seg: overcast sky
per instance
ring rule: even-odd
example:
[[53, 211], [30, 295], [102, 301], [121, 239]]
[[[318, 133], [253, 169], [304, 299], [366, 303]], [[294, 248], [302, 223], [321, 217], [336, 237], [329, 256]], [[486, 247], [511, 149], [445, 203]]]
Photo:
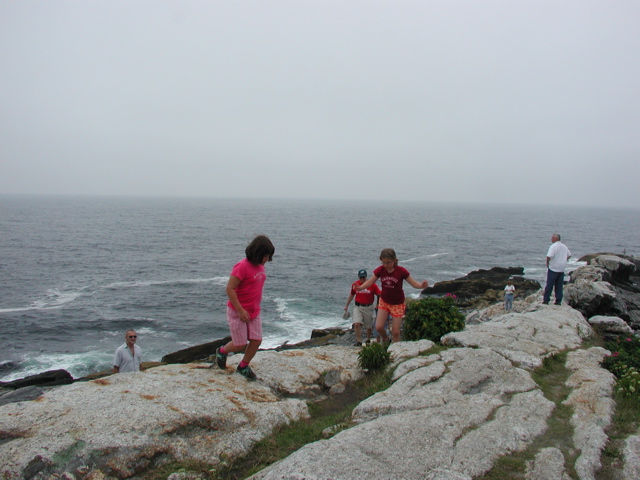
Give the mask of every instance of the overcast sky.
[[412, 200], [618, 206], [640, 208], [640, 2], [636, 0], [519, 1], [515, 0], [269, 1], [190, 0], [64, 1], [0, 0], [0, 194], [68, 194]]

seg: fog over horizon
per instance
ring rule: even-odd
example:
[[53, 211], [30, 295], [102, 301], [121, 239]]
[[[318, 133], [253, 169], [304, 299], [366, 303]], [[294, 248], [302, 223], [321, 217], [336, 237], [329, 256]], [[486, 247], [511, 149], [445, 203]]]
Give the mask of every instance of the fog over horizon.
[[592, 206], [640, 209], [640, 2], [628, 0], [592, 1], [425, 0], [373, 1], [167, 1], [0, 0], [0, 195], [94, 195], [107, 196], [308, 199]]

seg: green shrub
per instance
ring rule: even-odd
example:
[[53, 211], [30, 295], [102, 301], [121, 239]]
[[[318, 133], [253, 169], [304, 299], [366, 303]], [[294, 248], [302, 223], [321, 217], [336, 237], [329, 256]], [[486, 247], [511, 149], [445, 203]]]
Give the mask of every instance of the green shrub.
[[617, 378], [617, 392], [624, 396], [640, 396], [640, 338], [633, 336], [621, 336], [616, 341], [606, 343], [605, 347], [613, 353], [603, 359], [602, 366], [612, 372]]
[[373, 372], [384, 370], [389, 364], [391, 360], [391, 356], [387, 349], [387, 347], [380, 343], [374, 342], [370, 344], [363, 346], [358, 355], [358, 363], [361, 369]]
[[633, 336], [621, 336], [615, 341], [606, 343], [605, 348], [613, 353], [606, 357], [602, 362], [603, 367], [609, 370], [619, 378], [627, 367], [633, 367], [640, 371], [640, 338]]
[[455, 302], [455, 296], [448, 295], [440, 298], [425, 298], [414, 301], [408, 304], [403, 324], [403, 339], [411, 341], [423, 339], [428, 339], [435, 342], [439, 342], [440, 338], [444, 335], [450, 332], [454, 332], [463, 330], [465, 326], [465, 317], [459, 310]]
[[636, 396], [640, 393], [640, 372], [633, 367], [628, 367], [618, 380], [616, 386], [617, 392], [623, 396], [629, 397]]

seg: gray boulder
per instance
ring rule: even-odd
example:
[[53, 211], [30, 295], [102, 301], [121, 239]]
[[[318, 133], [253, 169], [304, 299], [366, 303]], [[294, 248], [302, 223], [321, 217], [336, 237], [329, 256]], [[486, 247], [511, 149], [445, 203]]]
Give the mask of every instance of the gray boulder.
[[612, 281], [625, 283], [629, 281], [629, 277], [635, 273], [636, 267], [634, 263], [630, 261], [615, 255], [600, 255], [590, 260], [590, 265], [597, 267], [602, 267], [611, 272], [611, 277]]
[[465, 331], [450, 333], [442, 337], [441, 341], [444, 345], [474, 347], [485, 346], [494, 350], [521, 367], [530, 369], [541, 365], [542, 358], [566, 349], [574, 349], [579, 347], [584, 339], [588, 338], [593, 334], [593, 330], [580, 313], [571, 308], [562, 306], [545, 306], [538, 303], [535, 310], [518, 314], [506, 314], [483, 324], [466, 326]]
[[161, 362], [170, 364], [175, 363], [188, 363], [198, 361], [202, 361], [215, 354], [217, 348], [228, 343], [231, 339], [231, 337], [227, 337], [211, 342], [190, 347], [168, 354], [162, 357]]
[[568, 285], [565, 289], [565, 299], [569, 305], [583, 313], [587, 317], [598, 316], [618, 316], [626, 322], [634, 329], [640, 329], [640, 293], [633, 290], [631, 286], [623, 287], [619, 283], [617, 287], [607, 281], [590, 281], [579, 276], [575, 282]]
[[633, 277], [637, 272], [637, 264], [630, 260], [613, 254], [598, 254], [582, 258], [590, 263], [571, 272], [571, 280], [565, 291], [565, 297], [569, 305], [581, 311], [585, 316], [590, 317], [596, 315], [608, 315], [619, 316], [635, 329], [640, 328], [640, 289], [637, 285], [637, 277]]
[[525, 448], [546, 429], [546, 422], [553, 408], [553, 403], [544, 398], [527, 372], [514, 367], [508, 360], [489, 349], [473, 349], [461, 348], [443, 352], [439, 360], [425, 367], [411, 371], [399, 379], [387, 390], [365, 400], [353, 411], [355, 426], [329, 439], [309, 444], [285, 459], [251, 477], [255, 479], [280, 479], [287, 478], [322, 479], [401, 478], [405, 479], [448, 478], [469, 479], [487, 472], [499, 456]]
[[413, 342], [399, 342], [390, 345], [388, 350], [392, 358], [392, 367], [395, 367], [406, 360], [411, 359], [430, 349], [435, 345], [432, 341], [426, 339]]
[[260, 380], [251, 382], [234, 372], [241, 355], [229, 356], [227, 371], [222, 371], [204, 364], [165, 365], [142, 372], [118, 374], [105, 378], [63, 386], [46, 391], [38, 400], [6, 404], [0, 407], [0, 430], [3, 434], [0, 455], [3, 474], [10, 478], [62, 475], [81, 478], [94, 474], [96, 478], [127, 478], [141, 474], [151, 466], [174, 460], [218, 463], [221, 458], [234, 458], [247, 453], [256, 442], [272, 432], [275, 427], [309, 416], [305, 398], [318, 394], [323, 372], [341, 371], [341, 381], [351, 381], [362, 375], [357, 366], [357, 348], [329, 346], [315, 349], [258, 352], [252, 366]]
[[585, 316], [590, 317], [596, 315], [606, 315], [612, 312], [617, 294], [615, 288], [609, 282], [601, 281], [592, 282], [586, 281], [580, 281], [567, 285], [564, 291], [564, 299], [570, 306], [575, 308], [582, 312]]
[[593, 327], [596, 332], [606, 337], [611, 336], [615, 336], [623, 334], [633, 334], [632, 328], [621, 318], [614, 316], [607, 316], [597, 315], [588, 319], [589, 324]]
[[617, 311], [612, 313], [622, 318], [635, 330], [640, 330], [640, 294], [623, 288], [618, 288], [616, 291], [617, 295], [615, 304]]
[[49, 386], [66, 385], [74, 382], [74, 380], [70, 373], [62, 369], [51, 370], [25, 377], [21, 379], [15, 380], [8, 382], [0, 382], [0, 387], [13, 389], [17, 389], [32, 386], [38, 386], [42, 387]]
[[605, 268], [600, 266], [587, 265], [578, 268], [570, 273], [569, 283], [592, 282], [609, 282], [611, 279], [611, 272]]
[[44, 392], [41, 388], [34, 386], [29, 386], [15, 390], [8, 390], [0, 396], [0, 405], [4, 405], [10, 403], [34, 400], [40, 397]]

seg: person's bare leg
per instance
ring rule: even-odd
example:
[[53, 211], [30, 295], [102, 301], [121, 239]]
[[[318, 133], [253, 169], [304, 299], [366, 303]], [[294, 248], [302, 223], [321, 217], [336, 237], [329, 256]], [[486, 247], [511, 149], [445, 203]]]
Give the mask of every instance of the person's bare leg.
[[251, 362], [258, 350], [262, 342], [262, 340], [249, 340], [249, 344], [247, 345], [243, 359], [244, 362], [249, 363]]
[[379, 309], [377, 314], [376, 323], [376, 330], [379, 336], [380, 342], [386, 342], [388, 339], [386, 328], [387, 319], [389, 312], [385, 310]]
[[401, 328], [403, 317], [392, 317], [392, 342], [395, 343], [401, 341]]

